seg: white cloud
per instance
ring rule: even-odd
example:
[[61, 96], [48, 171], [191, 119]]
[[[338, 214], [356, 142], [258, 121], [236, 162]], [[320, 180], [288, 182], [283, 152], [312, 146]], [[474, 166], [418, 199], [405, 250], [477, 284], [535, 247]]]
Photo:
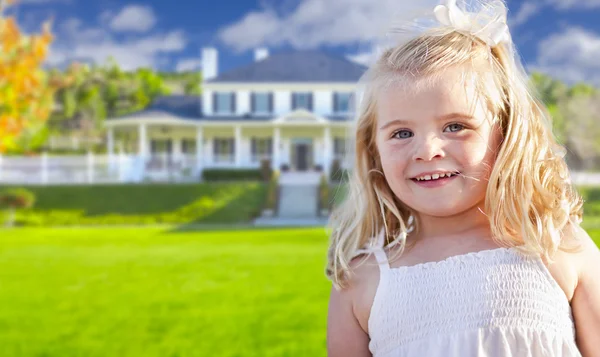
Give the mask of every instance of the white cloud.
[[600, 0], [546, 0], [547, 3], [553, 6], [558, 9], [563, 10], [571, 9], [576, 8], [580, 8], [586, 9], [600, 7]]
[[430, 11], [439, 2], [435, 0], [413, 1], [381, 0], [377, 1], [367, 0], [304, 0], [291, 12], [280, 14], [273, 9], [268, 8], [246, 14], [242, 19], [219, 30], [218, 37], [226, 45], [237, 51], [242, 51], [264, 45], [276, 46], [283, 45], [290, 45], [296, 48], [314, 48], [325, 45], [369, 44], [377, 41], [383, 37], [392, 22], [400, 18], [405, 19], [409, 18], [417, 11]]
[[[141, 33], [146, 32], [153, 28], [156, 22], [156, 18], [153, 9], [147, 6], [130, 5], [125, 7], [115, 16], [110, 20], [110, 28], [115, 31], [120, 32], [139, 32]], [[102, 17], [106, 16], [106, 12], [102, 14]]]
[[530, 18], [538, 12], [542, 6], [542, 4], [538, 2], [530, 1], [525, 1], [521, 6], [518, 11], [513, 17], [509, 19], [509, 23], [513, 26], [519, 26], [524, 23]]
[[[103, 64], [112, 56], [124, 70], [132, 70], [141, 67], [156, 67], [159, 59], [158, 55], [162, 53], [171, 53], [178, 52], [184, 49], [187, 41], [183, 33], [179, 31], [173, 31], [168, 33], [149, 36], [140, 39], [118, 42], [103, 35], [104, 39], [96, 41], [90, 41], [79, 38], [73, 43], [62, 44], [52, 48], [48, 61], [52, 65], [58, 65], [70, 59], [76, 59], [94, 62], [94, 63]], [[88, 35], [93, 35], [93, 30], [87, 32]]]
[[64, 3], [69, 3], [73, 1], [71, 0], [19, 0], [18, 3], [19, 4], [36, 4], [55, 3], [59, 2]]
[[[103, 64], [112, 56], [124, 70], [131, 70], [141, 67], [147, 67], [158, 68], [161, 64], [161, 55], [176, 53], [184, 49], [187, 44], [186, 35], [181, 31], [174, 31], [149, 35], [137, 35], [123, 41], [117, 40], [109, 29], [101, 27], [85, 27], [80, 19], [70, 18], [61, 23], [58, 27], [57, 42], [53, 43], [47, 60], [49, 65], [61, 65], [76, 60]], [[100, 14], [100, 20], [105, 19], [108, 13]]]
[[179, 60], [176, 66], [176, 71], [178, 72], [195, 71], [200, 70], [201, 66], [201, 59], [193, 58], [187, 58]]
[[539, 43], [537, 64], [530, 69], [542, 71], [569, 83], [583, 81], [597, 85], [600, 85], [600, 62], [596, 59], [600, 58], [600, 35], [593, 33], [581, 28], [575, 27], [571, 27], [562, 32], [550, 36]]
[[354, 54], [348, 55], [346, 57], [350, 60], [357, 63], [365, 65], [369, 65], [370, 64], [373, 57], [373, 52], [362, 52]]
[[[295, 8], [290, 11], [279, 11], [267, 5], [262, 9], [247, 13], [240, 19], [220, 29], [217, 36], [227, 46], [236, 51], [243, 51], [262, 46], [274, 46], [290, 45], [295, 48], [315, 48], [325, 45], [371, 44], [384, 35], [391, 22], [398, 18], [406, 19], [418, 12], [429, 13], [440, 2], [435, 0], [413, 1], [383, 0], [376, 1], [368, 0], [300, 0]], [[525, 0], [510, 20], [513, 26], [521, 25], [545, 7], [551, 7], [559, 11], [571, 9], [586, 9], [600, 7], [600, 0]]]

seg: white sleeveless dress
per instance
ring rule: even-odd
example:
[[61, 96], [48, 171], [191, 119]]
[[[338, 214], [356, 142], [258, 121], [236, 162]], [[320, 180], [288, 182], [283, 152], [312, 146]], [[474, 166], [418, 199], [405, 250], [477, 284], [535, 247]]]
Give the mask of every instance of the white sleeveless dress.
[[410, 266], [390, 268], [383, 246], [383, 235], [379, 234], [377, 247], [372, 248], [380, 268], [380, 279], [368, 322], [370, 339], [369, 348], [374, 357], [398, 357], [402, 356], [421, 357], [469, 357], [473, 356], [502, 357], [510, 356], [521, 357], [562, 357], [581, 356], [575, 341], [575, 331], [570, 305], [564, 293], [540, 258], [527, 256], [513, 248], [500, 248], [454, 256], [438, 262], [431, 262]]

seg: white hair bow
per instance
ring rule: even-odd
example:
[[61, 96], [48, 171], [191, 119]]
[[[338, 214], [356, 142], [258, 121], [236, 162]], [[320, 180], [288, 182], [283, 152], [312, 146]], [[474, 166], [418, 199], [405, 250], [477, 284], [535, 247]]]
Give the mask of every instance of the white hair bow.
[[456, 0], [445, 0], [445, 4], [439, 5], [434, 8], [434, 14], [438, 21], [444, 25], [455, 28], [457, 31], [474, 35], [478, 37], [492, 47], [504, 42], [510, 42], [510, 35], [508, 27], [506, 23], [506, 16], [497, 16], [493, 18], [484, 25], [477, 21], [477, 14], [472, 13], [461, 10], [456, 4]]

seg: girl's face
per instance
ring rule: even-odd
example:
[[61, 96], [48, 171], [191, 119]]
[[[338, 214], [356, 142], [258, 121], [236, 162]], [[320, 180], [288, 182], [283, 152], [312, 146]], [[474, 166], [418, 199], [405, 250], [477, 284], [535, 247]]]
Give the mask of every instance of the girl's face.
[[375, 130], [377, 147], [385, 177], [394, 194], [405, 204], [420, 214], [439, 217], [455, 215], [476, 207], [484, 200], [489, 177], [501, 139], [501, 134], [483, 100], [479, 100], [474, 84], [463, 81], [460, 69], [454, 69], [446, 72], [436, 84], [414, 93], [391, 87], [380, 96]]

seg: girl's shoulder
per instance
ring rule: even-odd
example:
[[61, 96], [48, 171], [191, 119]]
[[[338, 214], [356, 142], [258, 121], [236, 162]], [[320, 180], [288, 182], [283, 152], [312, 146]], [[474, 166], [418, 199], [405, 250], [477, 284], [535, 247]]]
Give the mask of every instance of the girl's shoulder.
[[589, 265], [589, 262], [598, 259], [598, 249], [591, 238], [583, 228], [577, 224], [571, 224], [563, 230], [563, 244], [553, 257], [551, 262], [544, 262], [551, 274], [562, 289], [570, 302], [579, 283], [580, 277], [586, 270]]
[[359, 323], [364, 331], [368, 333], [368, 322], [372, 304], [379, 284], [380, 276], [379, 266], [374, 254], [364, 253], [353, 258], [350, 263], [350, 275], [348, 281], [348, 286], [345, 293], [348, 294], [352, 302], [354, 314]]

